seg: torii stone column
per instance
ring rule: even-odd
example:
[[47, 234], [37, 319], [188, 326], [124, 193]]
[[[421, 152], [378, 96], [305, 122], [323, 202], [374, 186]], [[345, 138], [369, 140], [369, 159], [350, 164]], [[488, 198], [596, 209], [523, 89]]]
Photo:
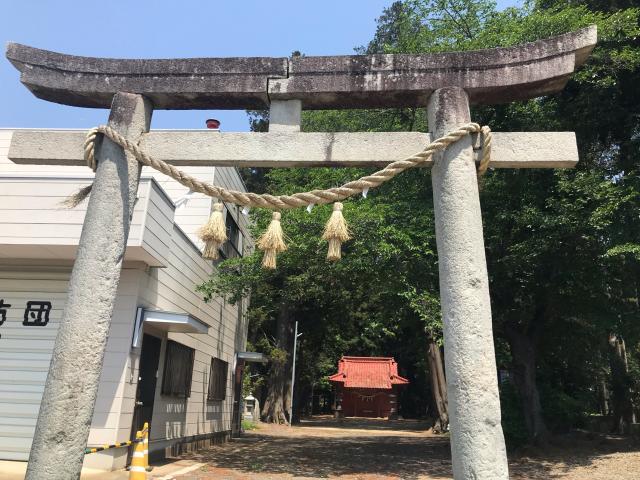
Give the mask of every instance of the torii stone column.
[[[446, 376], [451, 436], [457, 440], [451, 444], [454, 479], [508, 479], [507, 457], [501, 423], [501, 416], [492, 328], [490, 299], [476, 169], [471, 141], [468, 137], [452, 145], [434, 160], [432, 174], [441, 303], [443, 320]], [[437, 89], [430, 97], [428, 105], [428, 123], [435, 136], [439, 137], [471, 121], [467, 93], [459, 87]]]
[[[59, 328], [38, 417], [26, 475], [26, 480], [61, 479], [79, 478], [93, 414], [103, 359], [135, 201], [137, 194], [141, 165], [134, 159], [128, 161], [123, 149], [105, 138], [96, 154], [98, 164], [76, 257], [69, 284], [67, 301]], [[128, 138], [136, 141], [149, 128], [152, 111], [151, 103], [138, 94], [118, 93], [114, 97], [108, 124]]]
[[[577, 66], [584, 62], [596, 43], [596, 27], [589, 28], [516, 47], [468, 52], [419, 55], [371, 55], [326, 57], [127, 60], [74, 57], [15, 44], [8, 45], [7, 57], [21, 72], [21, 81], [39, 98], [69, 105], [107, 108], [120, 91], [132, 92], [149, 99], [157, 109], [267, 109], [273, 101], [274, 128], [268, 133], [223, 133], [213, 136], [205, 132], [151, 132], [142, 136], [139, 144], [151, 155], [177, 166], [313, 167], [318, 166], [382, 166], [420, 151], [432, 139], [469, 121], [469, 104], [506, 102], [552, 94], [562, 89]], [[458, 141], [427, 165], [432, 165], [448, 392], [451, 415], [453, 468], [455, 479], [501, 480], [509, 477], [501, 424], [486, 266], [472, 137]], [[58, 362], [72, 347], [77, 354], [72, 364], [86, 366], [95, 342], [86, 335], [75, 337], [63, 333], [56, 338], [55, 352], [38, 425], [39, 429], [31, 456], [30, 480], [78, 478], [84, 445], [66, 438], [86, 438], [97, 387], [100, 362], [90, 361], [92, 394], [78, 392], [78, 384], [55, 381]], [[431, 133], [299, 133], [300, 109], [418, 107], [427, 106]], [[491, 168], [561, 168], [574, 166], [578, 160], [575, 137], [571, 132], [549, 133], [494, 133]], [[14, 132], [8, 157], [16, 163], [82, 165], [83, 132], [18, 131]], [[107, 306], [115, 300], [113, 282], [98, 283], [104, 263], [117, 278], [120, 264], [95, 249], [94, 239], [83, 230], [77, 262], [95, 286], [93, 293], [105, 301], [100, 309], [84, 304], [87, 314], [106, 322], [99, 327], [100, 336], [108, 330]], [[106, 218], [93, 232], [108, 232], [113, 221], [118, 228], [117, 250], [126, 238], [126, 224], [121, 219], [129, 211], [123, 200], [93, 192], [84, 229], [93, 228], [98, 207]], [[72, 461], [61, 475], [45, 467], [41, 451], [56, 447], [56, 436], [65, 439]], [[61, 465], [62, 448], [47, 456], [46, 461]], [[65, 422], [80, 412], [83, 421]], [[77, 313], [65, 314], [71, 320]]]

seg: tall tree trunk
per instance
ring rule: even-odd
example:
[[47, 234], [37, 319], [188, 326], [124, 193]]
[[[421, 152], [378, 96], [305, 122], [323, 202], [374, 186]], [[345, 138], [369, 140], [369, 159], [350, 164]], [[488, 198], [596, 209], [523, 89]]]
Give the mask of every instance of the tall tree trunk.
[[267, 381], [267, 395], [262, 410], [262, 420], [269, 423], [288, 423], [285, 401], [285, 394], [287, 382], [287, 366], [289, 358], [287, 351], [288, 341], [291, 334], [291, 316], [287, 305], [283, 301], [278, 315], [276, 329], [276, 345], [271, 360], [271, 365]]
[[626, 346], [623, 338], [615, 334], [610, 334], [609, 338], [610, 352], [611, 378], [611, 404], [613, 415], [613, 422], [612, 431], [616, 433], [623, 434], [628, 433], [630, 428], [630, 424], [634, 422], [634, 418], [633, 405], [631, 399], [631, 380], [628, 371], [628, 365], [626, 351]]
[[536, 381], [536, 354], [533, 339], [513, 326], [508, 325], [505, 332], [510, 346], [512, 357], [512, 372], [514, 383], [521, 399], [524, 418], [530, 441], [537, 444], [546, 442], [548, 435], [548, 430], [543, 419], [539, 393]]
[[598, 392], [598, 396], [599, 408], [601, 415], [606, 416], [610, 413], [609, 404], [609, 394], [607, 386], [605, 374], [603, 373], [599, 375]]
[[284, 409], [288, 419], [290, 423], [292, 418], [289, 418], [289, 414], [292, 410], [291, 382], [292, 382], [291, 374], [292, 370], [292, 366], [290, 362], [288, 362], [287, 367], [285, 383], [284, 390]]
[[430, 335], [428, 339], [427, 360], [430, 373], [433, 396], [434, 403], [438, 414], [436, 421], [433, 428], [434, 432], [441, 433], [448, 431], [449, 424], [448, 405], [448, 401], [445, 375], [441, 349]]

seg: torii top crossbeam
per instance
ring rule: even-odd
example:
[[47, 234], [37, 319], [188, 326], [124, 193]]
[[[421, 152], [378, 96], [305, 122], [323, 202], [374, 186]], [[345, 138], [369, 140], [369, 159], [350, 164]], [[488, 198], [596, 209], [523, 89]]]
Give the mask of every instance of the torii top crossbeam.
[[456, 86], [466, 90], [470, 103], [496, 104], [550, 94], [562, 90], [573, 70], [585, 61], [596, 43], [596, 27], [588, 27], [577, 31], [520, 46], [455, 53], [421, 54], [390, 54], [277, 58], [271, 57], [207, 58], [148, 60], [95, 58], [67, 55], [11, 43], [7, 47], [7, 57], [21, 73], [21, 80], [37, 97], [53, 102], [84, 107], [110, 108], [114, 94], [120, 91], [140, 94], [151, 100], [155, 109], [266, 109], [272, 100], [301, 100], [303, 109], [402, 107], [425, 106], [431, 93], [438, 88]]

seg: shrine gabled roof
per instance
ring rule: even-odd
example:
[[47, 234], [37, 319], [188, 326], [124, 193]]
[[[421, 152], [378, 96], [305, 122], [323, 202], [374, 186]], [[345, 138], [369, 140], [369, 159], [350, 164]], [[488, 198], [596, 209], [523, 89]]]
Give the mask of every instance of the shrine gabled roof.
[[339, 372], [329, 377], [330, 382], [342, 383], [347, 388], [362, 388], [391, 389], [392, 385], [401, 384], [409, 384], [408, 380], [398, 375], [398, 366], [393, 357], [361, 357], [343, 356], [339, 362], [338, 367]]

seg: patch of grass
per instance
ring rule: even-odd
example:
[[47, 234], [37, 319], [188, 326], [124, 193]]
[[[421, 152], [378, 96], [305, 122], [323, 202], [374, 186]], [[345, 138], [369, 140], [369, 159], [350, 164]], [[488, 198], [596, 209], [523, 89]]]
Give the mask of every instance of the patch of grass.
[[257, 424], [249, 420], [242, 420], [242, 428], [244, 431], [248, 431], [257, 429], [259, 428]]
[[264, 464], [258, 461], [254, 461], [249, 464], [249, 470], [254, 471], [259, 471], [263, 470], [264, 466]]

